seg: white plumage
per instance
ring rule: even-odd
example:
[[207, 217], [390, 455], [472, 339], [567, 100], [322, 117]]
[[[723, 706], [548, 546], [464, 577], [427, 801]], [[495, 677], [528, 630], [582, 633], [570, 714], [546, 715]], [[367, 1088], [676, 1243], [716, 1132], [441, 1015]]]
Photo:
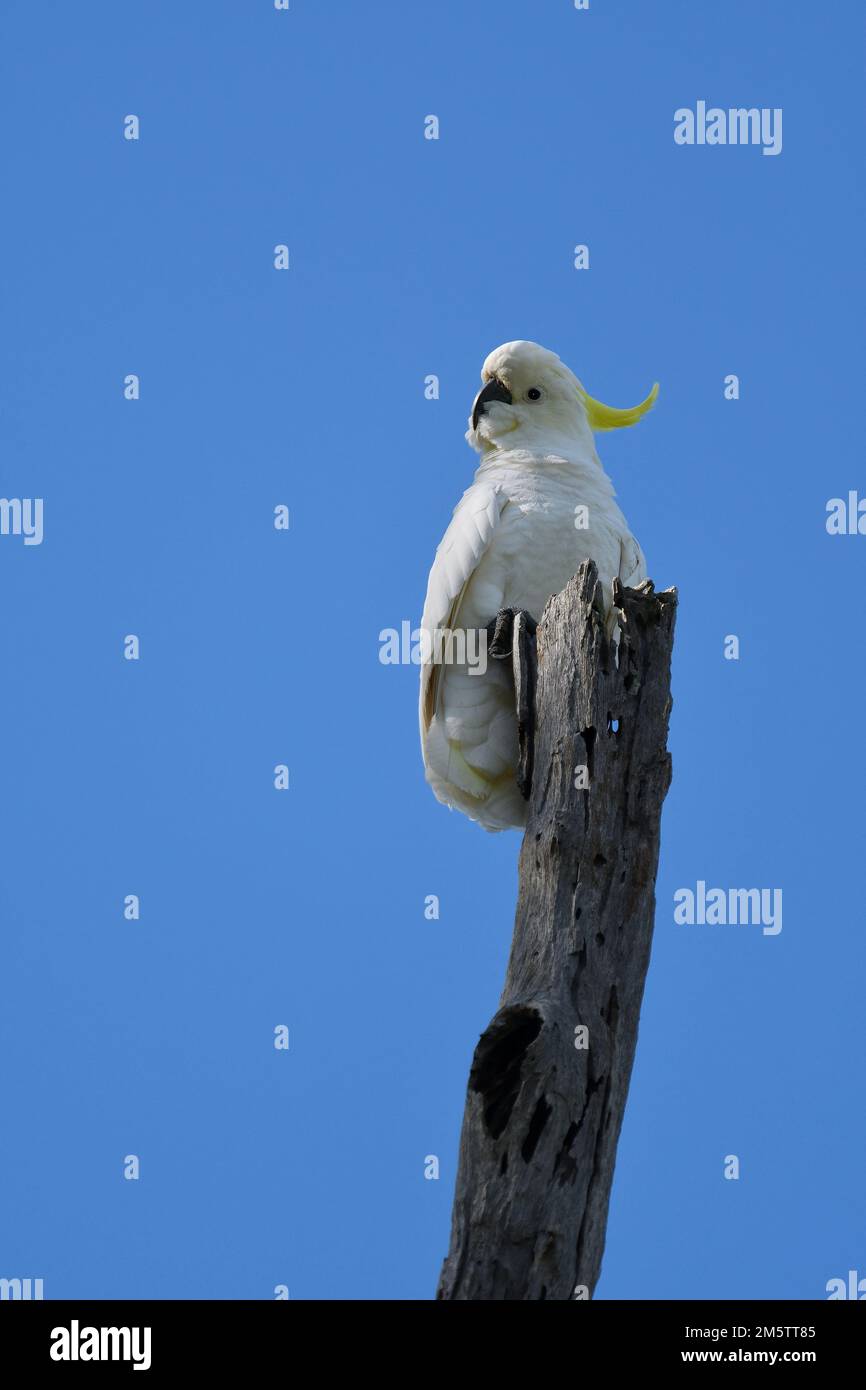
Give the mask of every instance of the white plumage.
[[523, 609], [539, 620], [548, 597], [561, 590], [587, 557], [596, 563], [609, 609], [614, 576], [632, 586], [647, 576], [643, 554], [616, 502], [613, 487], [596, 454], [593, 431], [633, 423], [653, 404], [657, 388], [634, 410], [616, 411], [592, 399], [556, 355], [532, 342], [520, 341], [500, 346], [484, 361], [481, 390], [466, 438], [483, 456], [471, 487], [463, 494], [437, 552], [430, 575], [421, 626], [430, 639], [431, 655], [421, 668], [420, 725], [426, 776], [440, 802], [459, 808], [490, 831], [525, 825], [526, 804], [516, 785], [517, 729], [510, 662], [490, 660], [482, 674], [468, 662], [436, 661], [434, 634], [484, 629], [502, 608]]

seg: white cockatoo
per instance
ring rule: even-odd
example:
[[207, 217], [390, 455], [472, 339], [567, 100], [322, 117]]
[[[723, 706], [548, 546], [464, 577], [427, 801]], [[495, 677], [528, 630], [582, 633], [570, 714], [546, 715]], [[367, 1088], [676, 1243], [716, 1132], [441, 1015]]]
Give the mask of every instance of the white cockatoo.
[[473, 481], [456, 508], [430, 571], [422, 622], [420, 725], [426, 776], [440, 802], [460, 809], [490, 831], [525, 826], [527, 803], [517, 783], [518, 729], [511, 665], [500, 660], [485, 661], [487, 628], [503, 610], [522, 610], [538, 621], [548, 598], [563, 588], [586, 558], [595, 561], [609, 614], [614, 577], [633, 587], [646, 577], [644, 555], [615, 500], [615, 491], [596, 453], [594, 432], [634, 424], [652, 407], [658, 392], [657, 384], [640, 405], [623, 411], [594, 400], [556, 354], [529, 340], [502, 344], [485, 360], [466, 438], [482, 457]]

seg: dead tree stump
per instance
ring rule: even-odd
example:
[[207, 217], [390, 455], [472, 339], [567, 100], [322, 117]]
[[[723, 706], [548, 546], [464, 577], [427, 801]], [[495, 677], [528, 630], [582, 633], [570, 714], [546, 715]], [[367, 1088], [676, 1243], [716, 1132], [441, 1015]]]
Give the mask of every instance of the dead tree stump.
[[675, 589], [656, 594], [649, 580], [636, 589], [613, 588], [620, 639], [618, 660], [608, 640], [596, 567], [587, 561], [563, 591], [549, 600], [538, 630], [534, 776], [519, 867], [519, 891], [511, 955], [498, 1011], [476, 1047], [469, 1078], [450, 1240], [437, 1295], [442, 1300], [567, 1300], [591, 1297], [599, 1275], [617, 1146], [631, 1073], [653, 929], [661, 811], [672, 773], [667, 737], [670, 708], [670, 667], [677, 598]]

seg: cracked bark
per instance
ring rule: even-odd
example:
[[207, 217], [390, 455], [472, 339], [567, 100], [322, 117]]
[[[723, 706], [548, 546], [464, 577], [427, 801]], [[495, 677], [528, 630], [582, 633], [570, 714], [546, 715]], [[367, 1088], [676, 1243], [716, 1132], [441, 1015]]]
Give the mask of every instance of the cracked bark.
[[[676, 590], [655, 594], [649, 581], [635, 590], [613, 585], [620, 636], [618, 663], [607, 640], [596, 567], [587, 561], [562, 592], [549, 600], [538, 630], [534, 774], [519, 868], [519, 889], [512, 949], [499, 1009], [476, 1046], [467, 1092], [450, 1242], [436, 1297], [445, 1300], [568, 1300], [592, 1295], [600, 1270], [617, 1145], [632, 1067], [653, 929], [661, 811], [672, 773], [667, 744]], [[575, 787], [577, 767], [588, 767], [589, 789]]]

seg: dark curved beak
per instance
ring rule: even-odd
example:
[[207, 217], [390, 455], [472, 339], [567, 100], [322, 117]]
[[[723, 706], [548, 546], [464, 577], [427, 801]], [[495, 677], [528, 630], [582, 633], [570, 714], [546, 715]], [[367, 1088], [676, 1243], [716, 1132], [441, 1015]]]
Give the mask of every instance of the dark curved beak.
[[474, 400], [472, 414], [472, 426], [473, 430], [477, 428], [478, 422], [482, 414], [486, 413], [486, 406], [492, 401], [501, 401], [508, 404], [513, 404], [512, 393], [500, 382], [495, 378], [485, 384]]

